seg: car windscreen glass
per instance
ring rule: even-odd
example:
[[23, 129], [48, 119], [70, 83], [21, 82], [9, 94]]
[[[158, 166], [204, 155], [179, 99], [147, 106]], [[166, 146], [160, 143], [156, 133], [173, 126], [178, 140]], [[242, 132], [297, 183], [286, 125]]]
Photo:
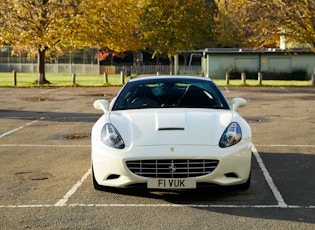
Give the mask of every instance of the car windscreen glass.
[[217, 87], [213, 82], [207, 80], [176, 78], [167, 78], [163, 79], [160, 78], [156, 79], [146, 79], [138, 81], [128, 82], [118, 96], [113, 106], [112, 110], [139, 109], [150, 108], [199, 108], [222, 109], [229, 109], [229, 106], [225, 98]]

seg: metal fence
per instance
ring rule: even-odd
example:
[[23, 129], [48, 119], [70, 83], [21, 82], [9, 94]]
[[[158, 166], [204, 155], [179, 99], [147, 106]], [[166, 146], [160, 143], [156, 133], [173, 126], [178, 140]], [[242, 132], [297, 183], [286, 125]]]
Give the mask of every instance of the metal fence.
[[[55, 50], [47, 52], [47, 56], [45, 62], [46, 63], [45, 68], [46, 72], [60, 73], [64, 72], [66, 73], [70, 72], [87, 73], [98, 73], [99, 71], [98, 49], [92, 48], [86, 48], [81, 50], [77, 50], [70, 52], [67, 50], [55, 51]], [[0, 49], [0, 72], [10, 72], [14, 70], [21, 72], [37, 72], [37, 57], [30, 57], [29, 53], [25, 47], [13, 50], [13, 48], [8, 46], [2, 46]]]
[[[170, 74], [170, 66], [166, 65], [161, 67], [156, 65], [141, 65], [137, 67], [133, 66], [104, 66], [100, 65], [80, 64], [45, 64], [45, 71], [48, 73], [71, 73], [94, 74], [101, 74], [105, 73], [112, 74], [119, 74], [122, 70], [126, 73], [146, 74]], [[19, 72], [37, 72], [37, 64], [7, 63], [0, 63], [0, 72], [12, 72], [13, 70]], [[197, 66], [185, 66], [179, 65], [179, 74], [190, 75], [202, 75], [201, 67]]]
[[[122, 65], [116, 66], [100, 65], [98, 58], [99, 49], [87, 48], [82, 50], [78, 50], [70, 53], [69, 51], [65, 50], [61, 52], [51, 52], [47, 55], [45, 67], [45, 71], [48, 73], [72, 73], [95, 74], [101, 74], [105, 73], [112, 74], [117, 74], [124, 70], [127, 75], [128, 73], [135, 74], [170, 74], [170, 66], [166, 64], [152, 65], [147, 65], [143, 62], [132, 65]], [[12, 72], [13, 70], [19, 72], [37, 72], [37, 58], [28, 58], [26, 50], [21, 48], [20, 52], [16, 53], [11, 47], [4, 46], [0, 48], [0, 72]], [[185, 65], [179, 65], [179, 74], [194, 75], [202, 75], [201, 70], [201, 66]]]

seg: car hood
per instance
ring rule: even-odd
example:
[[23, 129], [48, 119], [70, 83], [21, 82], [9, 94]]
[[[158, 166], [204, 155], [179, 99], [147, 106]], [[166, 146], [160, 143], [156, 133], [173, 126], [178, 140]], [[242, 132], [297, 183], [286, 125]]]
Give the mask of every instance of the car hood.
[[233, 112], [229, 110], [203, 109], [197, 109], [173, 108], [171, 109], [149, 109], [121, 111], [114, 111], [109, 116], [110, 122], [114, 125], [121, 135], [125, 142], [126, 146], [163, 145], [217, 145], [224, 131], [231, 121], [232, 120]]

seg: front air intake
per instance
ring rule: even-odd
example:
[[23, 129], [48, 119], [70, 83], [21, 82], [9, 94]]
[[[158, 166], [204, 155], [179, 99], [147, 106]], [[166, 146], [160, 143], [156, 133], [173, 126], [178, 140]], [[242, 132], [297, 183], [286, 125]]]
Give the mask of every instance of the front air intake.
[[139, 176], [150, 178], [181, 178], [198, 177], [210, 174], [215, 170], [219, 162], [218, 160], [200, 159], [201, 160], [191, 159], [176, 159], [174, 160], [147, 160], [127, 161], [126, 163], [129, 170], [135, 174]]

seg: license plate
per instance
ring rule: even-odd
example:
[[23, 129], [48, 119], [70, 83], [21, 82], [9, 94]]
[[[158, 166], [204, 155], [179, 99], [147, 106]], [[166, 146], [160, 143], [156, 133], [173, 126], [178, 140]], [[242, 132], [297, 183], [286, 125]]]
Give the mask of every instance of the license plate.
[[149, 178], [147, 182], [147, 187], [150, 188], [171, 189], [192, 189], [196, 188], [196, 180], [192, 178]]

